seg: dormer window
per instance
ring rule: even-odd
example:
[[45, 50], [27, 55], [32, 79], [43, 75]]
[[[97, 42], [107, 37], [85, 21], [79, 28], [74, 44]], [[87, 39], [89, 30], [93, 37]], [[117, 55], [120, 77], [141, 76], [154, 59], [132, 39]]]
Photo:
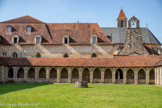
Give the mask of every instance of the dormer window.
[[26, 31], [27, 33], [31, 33], [32, 29], [32, 27], [31, 26], [27, 26]]
[[15, 45], [16, 44], [19, 42], [19, 36], [15, 35], [12, 37], [12, 41]]
[[35, 38], [35, 42], [36, 44], [40, 44], [42, 39], [43, 38], [39, 35], [38, 34]]
[[10, 33], [12, 32], [12, 27], [11, 26], [7, 26], [7, 32]]
[[63, 38], [63, 44], [69, 44], [69, 36], [68, 35], [64, 35]]
[[97, 42], [97, 35], [95, 34], [93, 34], [91, 38], [91, 40], [92, 44], [96, 44]]

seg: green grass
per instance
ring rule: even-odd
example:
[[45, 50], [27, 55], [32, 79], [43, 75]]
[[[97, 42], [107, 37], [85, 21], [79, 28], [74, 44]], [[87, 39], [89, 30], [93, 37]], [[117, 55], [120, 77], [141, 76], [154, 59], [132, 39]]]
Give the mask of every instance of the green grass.
[[5, 85], [0, 85], [0, 108], [3, 107], [34, 107], [55, 108], [162, 108], [162, 87], [158, 87], [153, 85], [117, 85], [95, 84], [89, 84], [89, 88], [76, 88], [75, 89], [74, 84], [3, 84]]

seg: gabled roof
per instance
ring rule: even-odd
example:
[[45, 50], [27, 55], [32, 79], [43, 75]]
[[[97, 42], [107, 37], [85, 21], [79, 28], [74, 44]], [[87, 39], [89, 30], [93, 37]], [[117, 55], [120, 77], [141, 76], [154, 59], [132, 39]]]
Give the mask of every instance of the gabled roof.
[[158, 61], [155, 65], [156, 66], [162, 66], [162, 60]]
[[123, 10], [122, 8], [117, 19], [127, 19], [127, 18]]
[[7, 65], [5, 64], [12, 66], [61, 66], [80, 67], [153, 67], [157, 61], [162, 60], [159, 56], [115, 56], [112, 58], [16, 58], [0, 57], [0, 65]]
[[43, 22], [37, 19], [27, 15], [28, 16], [25, 16], [13, 19], [6, 21], [0, 23], [43, 23]]
[[[124, 43], [125, 41], [126, 34], [127, 28], [119, 28], [105, 27], [101, 27], [101, 28], [107, 37], [108, 36], [112, 35], [112, 43]], [[143, 43], [148, 44], [160, 44], [158, 45], [162, 44], [160, 42], [148, 28], [141, 28], [142, 37]]]
[[[70, 41], [69, 44], [91, 44], [91, 35], [96, 34], [98, 39], [97, 45], [98, 44], [112, 44], [109, 40], [105, 35], [97, 23], [44, 23], [36, 19], [29, 16], [25, 16], [23, 17], [18, 18], [11, 20], [10, 20], [3, 22], [0, 23], [0, 36], [2, 37], [2, 41], [1, 39], [0, 44], [12, 44], [12, 36], [14, 35], [18, 35], [20, 38], [19, 44], [35, 44], [35, 36], [37, 35], [41, 35], [42, 37], [42, 43], [40, 44], [62, 44], [62, 40], [64, 35], [69, 35], [70, 39], [68, 40]], [[30, 34], [26, 33], [26, 28], [27, 26], [31, 26], [32, 27], [32, 31]], [[7, 31], [7, 27], [9, 24], [12, 28], [13, 29], [11, 33], [8, 33]]]

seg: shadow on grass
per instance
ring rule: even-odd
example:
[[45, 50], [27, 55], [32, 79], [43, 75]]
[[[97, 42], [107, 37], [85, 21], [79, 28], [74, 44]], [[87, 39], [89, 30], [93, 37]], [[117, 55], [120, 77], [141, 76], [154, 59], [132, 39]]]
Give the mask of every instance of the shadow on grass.
[[0, 84], [0, 95], [8, 93], [22, 90], [27, 89], [29, 89], [42, 86], [48, 85], [50, 84], [40, 84], [36, 83], [38, 84]]

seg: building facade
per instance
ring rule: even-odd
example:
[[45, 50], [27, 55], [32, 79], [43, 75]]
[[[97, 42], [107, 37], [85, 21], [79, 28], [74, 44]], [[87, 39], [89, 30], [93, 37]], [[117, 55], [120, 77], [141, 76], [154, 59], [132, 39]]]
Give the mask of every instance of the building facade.
[[87, 81], [91, 83], [102, 83], [145, 84], [154, 84], [161, 85], [161, 83], [157, 83], [162, 77], [158, 77], [161, 75], [161, 70], [159, 69], [161, 65], [157, 65], [158, 62], [162, 60], [162, 56], [161, 44], [148, 28], [141, 28], [139, 19], [137, 19], [134, 15], [128, 22], [123, 10], [122, 9], [117, 19], [117, 28], [101, 27], [96, 23], [46, 23], [29, 16], [26, 16], [6, 21], [0, 23], [0, 82], [3, 83], [11, 82], [20, 83], [24, 82], [29, 83], [73, 83], [76, 81]]

